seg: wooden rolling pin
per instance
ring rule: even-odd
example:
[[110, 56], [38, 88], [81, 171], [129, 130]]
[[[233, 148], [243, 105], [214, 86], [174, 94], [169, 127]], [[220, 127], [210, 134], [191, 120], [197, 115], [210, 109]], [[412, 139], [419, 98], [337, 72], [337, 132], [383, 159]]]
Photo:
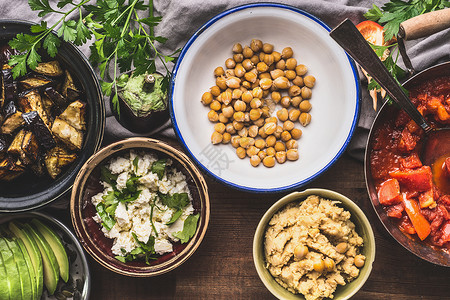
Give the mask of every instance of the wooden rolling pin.
[[440, 10], [431, 12], [414, 17], [405, 21], [400, 24], [399, 37], [405, 40], [412, 40], [425, 37], [445, 29], [450, 28], [450, 8]]

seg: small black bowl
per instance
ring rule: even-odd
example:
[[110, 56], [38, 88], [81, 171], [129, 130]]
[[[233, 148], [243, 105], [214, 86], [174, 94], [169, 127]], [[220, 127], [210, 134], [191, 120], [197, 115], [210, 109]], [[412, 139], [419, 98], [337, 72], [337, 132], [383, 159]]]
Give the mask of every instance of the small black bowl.
[[[77, 83], [82, 88], [84, 96], [81, 99], [87, 103], [87, 112], [86, 116], [87, 130], [85, 134], [85, 139], [83, 147], [75, 161], [54, 180], [50, 178], [40, 178], [30, 175], [24, 175], [10, 182], [0, 182], [0, 212], [17, 212], [29, 210], [45, 205], [57, 199], [71, 189], [77, 174], [84, 162], [99, 149], [102, 141], [105, 123], [105, 108], [101, 88], [95, 73], [85, 56], [73, 44], [62, 41], [56, 58], [65, 68], [69, 70]], [[36, 23], [17, 20], [0, 20], [0, 41], [7, 41], [13, 38], [17, 33], [30, 33], [30, 27]]]

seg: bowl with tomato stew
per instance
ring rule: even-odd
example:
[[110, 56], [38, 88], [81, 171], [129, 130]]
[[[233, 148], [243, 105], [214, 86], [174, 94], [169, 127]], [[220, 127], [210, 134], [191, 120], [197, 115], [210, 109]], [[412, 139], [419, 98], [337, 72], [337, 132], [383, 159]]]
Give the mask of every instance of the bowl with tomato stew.
[[[365, 155], [365, 165], [366, 185], [374, 208], [384, 226], [395, 239], [405, 248], [419, 257], [434, 264], [450, 267], [450, 158], [443, 156], [438, 158], [431, 164], [426, 164], [422, 159], [421, 155], [425, 139], [423, 130], [392, 102], [386, 102], [380, 110], [371, 129]], [[410, 99], [433, 127], [440, 128], [450, 125], [450, 61], [433, 67], [422, 72], [409, 79], [403, 86], [408, 90]]]

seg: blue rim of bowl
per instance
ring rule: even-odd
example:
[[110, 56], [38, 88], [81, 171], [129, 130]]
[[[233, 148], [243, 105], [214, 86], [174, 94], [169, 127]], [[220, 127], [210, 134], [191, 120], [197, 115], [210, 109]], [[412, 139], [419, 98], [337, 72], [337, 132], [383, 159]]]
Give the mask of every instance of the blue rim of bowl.
[[171, 120], [176, 134], [180, 142], [187, 153], [198, 166], [206, 173], [217, 181], [221, 182], [233, 188], [244, 191], [263, 193], [272, 193], [288, 191], [304, 186], [324, 173], [332, 165], [339, 159], [347, 147], [352, 137], [359, 118], [361, 92], [358, 73], [354, 61], [345, 53], [352, 69], [357, 91], [355, 113], [350, 131], [344, 143], [339, 151], [331, 161], [320, 170], [313, 175], [303, 180], [293, 184], [285, 186], [267, 189], [259, 188], [254, 188], [233, 183], [218, 176], [213, 173], [196, 158], [191, 151], [184, 140], [178, 127], [173, 108], [173, 92], [177, 73], [183, 59], [190, 47], [201, 34], [212, 25], [224, 17], [231, 14], [245, 9], [249, 9], [257, 7], [266, 7], [291, 10], [312, 20], [320, 25], [330, 33], [331, 28], [318, 18], [298, 8], [292, 6], [276, 3], [255, 3], [235, 7], [227, 10], [215, 16], [208, 21], [197, 30], [188, 41], [183, 48], [173, 69], [170, 83], [169, 96], [169, 107]]

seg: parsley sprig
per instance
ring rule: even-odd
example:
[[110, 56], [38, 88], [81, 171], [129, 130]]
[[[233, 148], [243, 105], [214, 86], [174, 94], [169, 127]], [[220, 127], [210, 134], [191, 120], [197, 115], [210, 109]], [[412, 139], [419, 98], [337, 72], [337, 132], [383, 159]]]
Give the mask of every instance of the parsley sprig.
[[[28, 67], [33, 70], [42, 60], [38, 50], [43, 47], [51, 57], [55, 57], [61, 42], [59, 37], [78, 46], [85, 44], [91, 37], [95, 39], [91, 49], [90, 61], [94, 66], [99, 68], [103, 93], [108, 96], [114, 94], [112, 101], [114, 110], [120, 115], [120, 111], [117, 93], [118, 89], [117, 82], [120, 73], [128, 72], [133, 70], [135, 75], [156, 72], [156, 60], [160, 61], [164, 69], [165, 75], [162, 85], [163, 91], [167, 91], [171, 73], [166, 63], [175, 61], [181, 49], [166, 55], [158, 51], [158, 45], [166, 42], [167, 38], [160, 36], [155, 36], [154, 29], [161, 21], [161, 17], [154, 17], [153, 12], [153, 0], [146, 5], [143, 0], [80, 0], [60, 0], [56, 5], [58, 9], [52, 8], [47, 0], [27, 0], [31, 9], [39, 12], [37, 16], [41, 17], [51, 14], [60, 14], [61, 18], [49, 28], [47, 22], [43, 21], [38, 25], [32, 26], [31, 30], [32, 34], [19, 34], [10, 42], [10, 46], [23, 53], [12, 57], [9, 63], [13, 68], [13, 74], [15, 78], [25, 74]], [[68, 18], [74, 11], [78, 11], [78, 15], [74, 21]], [[148, 13], [148, 17], [140, 18], [138, 15]], [[53, 30], [60, 26], [55, 36]], [[84, 11], [88, 12], [86, 16], [82, 16]]]

